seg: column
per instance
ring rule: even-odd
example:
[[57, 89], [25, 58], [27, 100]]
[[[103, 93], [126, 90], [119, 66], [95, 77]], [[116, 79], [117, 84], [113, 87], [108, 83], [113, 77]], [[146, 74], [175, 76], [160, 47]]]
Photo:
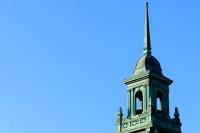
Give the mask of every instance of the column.
[[146, 90], [146, 89], [143, 85], [142, 87], [143, 93], [143, 111], [147, 110], [146, 109], [147, 103], [147, 98], [146, 93], [147, 95]]
[[128, 117], [132, 116], [131, 115], [131, 92], [132, 91], [128, 90]]
[[150, 129], [146, 129], [146, 132], [144, 133], [150, 133]]
[[131, 111], [132, 109], [131, 114], [134, 115], [135, 115], [135, 102], [134, 91], [132, 89], [131, 94]]

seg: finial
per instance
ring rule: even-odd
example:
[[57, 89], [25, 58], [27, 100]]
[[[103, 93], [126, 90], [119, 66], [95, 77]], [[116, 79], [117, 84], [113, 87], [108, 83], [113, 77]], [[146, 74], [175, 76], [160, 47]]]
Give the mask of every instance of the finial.
[[176, 107], [175, 107], [175, 111], [174, 116], [176, 119], [179, 119], [180, 114], [179, 116], [178, 108]]
[[180, 117], [179, 119], [180, 115], [178, 111], [178, 109], [179, 108], [175, 107], [175, 111], [174, 116], [176, 121], [180, 123]]
[[123, 116], [122, 109], [123, 108], [119, 107], [117, 119], [117, 127], [118, 133], [120, 132], [121, 133], [122, 127]]
[[146, 0], [146, 9], [145, 20], [145, 24], [144, 39], [144, 54], [146, 55], [150, 55], [151, 53], [151, 47], [150, 34], [149, 21], [148, 6], [148, 0]]
[[149, 3], [148, 4], [148, 0], [146, 0], [146, 7], [148, 7]]
[[122, 109], [123, 108], [119, 107], [118, 114], [118, 116], [123, 116]]

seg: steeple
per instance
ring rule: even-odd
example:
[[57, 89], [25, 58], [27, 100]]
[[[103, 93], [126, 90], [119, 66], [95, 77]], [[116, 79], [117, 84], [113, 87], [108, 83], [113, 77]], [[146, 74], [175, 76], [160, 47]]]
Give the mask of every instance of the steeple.
[[173, 81], [163, 75], [161, 67], [159, 61], [153, 56], [151, 54], [150, 30], [149, 25], [148, 2], [147, 0], [146, 3], [145, 25], [144, 36], [144, 48], [142, 57], [138, 60], [132, 76], [124, 80], [124, 82], [127, 86], [128, 101], [127, 104], [128, 105], [127, 112], [127, 117], [123, 117], [122, 108], [120, 107], [118, 112], [116, 126], [116, 133], [181, 133], [181, 123], [179, 115], [178, 108], [175, 109], [174, 118], [170, 118], [169, 107], [169, 94], [170, 86]]
[[146, 1], [146, 7], [145, 22], [144, 37], [144, 51], [143, 51], [145, 55], [150, 55], [151, 53], [151, 45], [150, 34], [149, 21], [148, 6], [148, 1]]
[[149, 20], [148, 7], [148, 1], [146, 1], [146, 6], [145, 21], [144, 38], [144, 48], [143, 52], [144, 54], [138, 61], [134, 70], [134, 74], [137, 75], [148, 71], [155, 74], [160, 75], [162, 76], [163, 74], [162, 75], [162, 70], [161, 66], [159, 62], [155, 57], [151, 55], [151, 49], [150, 32]]

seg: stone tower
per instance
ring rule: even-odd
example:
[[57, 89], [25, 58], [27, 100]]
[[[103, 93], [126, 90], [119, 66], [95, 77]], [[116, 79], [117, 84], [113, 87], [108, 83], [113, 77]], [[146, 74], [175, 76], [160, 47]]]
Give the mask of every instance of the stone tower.
[[146, 4], [145, 24], [144, 41], [144, 46], [143, 55], [138, 61], [135, 68], [133, 76], [128, 78], [123, 82], [127, 85], [128, 101], [128, 114], [126, 118], [123, 117], [122, 108], [119, 108], [116, 126], [116, 132], [119, 133], [181, 133], [181, 123], [179, 117], [178, 108], [175, 108], [174, 118], [171, 119], [169, 113], [169, 86], [173, 81], [163, 75], [161, 67], [159, 62], [153, 55], [152, 57], [151, 48], [150, 33], [149, 26], [148, 3], [147, 1]]

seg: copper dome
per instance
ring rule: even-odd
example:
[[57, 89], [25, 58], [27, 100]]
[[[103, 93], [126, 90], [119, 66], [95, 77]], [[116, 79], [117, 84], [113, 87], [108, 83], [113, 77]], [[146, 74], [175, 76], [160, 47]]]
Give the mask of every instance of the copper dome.
[[156, 74], [161, 75], [162, 75], [162, 71], [161, 66], [159, 62], [154, 56], [150, 55], [143, 55], [138, 61], [135, 68], [134, 74], [136, 75], [141, 73], [145, 71], [149, 71]]

